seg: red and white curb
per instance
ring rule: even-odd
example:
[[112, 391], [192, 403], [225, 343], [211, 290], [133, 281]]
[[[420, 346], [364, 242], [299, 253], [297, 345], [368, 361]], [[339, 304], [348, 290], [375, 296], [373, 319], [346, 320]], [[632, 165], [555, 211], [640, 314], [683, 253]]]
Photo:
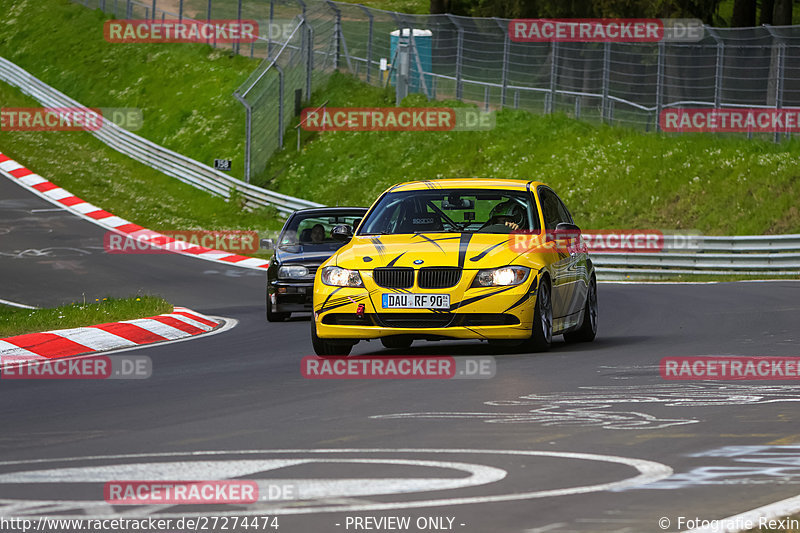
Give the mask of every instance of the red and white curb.
[[211, 261], [253, 269], [266, 269], [269, 265], [268, 261], [261, 259], [203, 247], [175, 239], [144, 228], [112, 214], [77, 197], [71, 193], [47, 180], [0, 152], [0, 173], [44, 199], [80, 217], [106, 229], [162, 249], [168, 249], [176, 253]]
[[10, 357], [10, 363], [15, 356], [26, 360], [37, 359], [52, 359], [89, 354], [97, 352], [135, 347], [159, 342], [174, 341], [210, 332], [223, 324], [221, 319], [211, 318], [183, 307], [175, 307], [172, 313], [139, 319], [74, 328], [27, 334], [0, 339], [0, 367], [3, 366], [3, 358]]

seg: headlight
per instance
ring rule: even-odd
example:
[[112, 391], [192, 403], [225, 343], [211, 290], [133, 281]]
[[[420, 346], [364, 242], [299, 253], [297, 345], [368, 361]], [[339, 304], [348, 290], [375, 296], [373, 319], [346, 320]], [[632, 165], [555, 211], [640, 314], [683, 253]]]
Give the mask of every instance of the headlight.
[[345, 269], [333, 266], [322, 268], [321, 279], [324, 284], [332, 286], [363, 287], [363, 284], [360, 275], [358, 271]]
[[518, 285], [524, 282], [529, 275], [530, 269], [522, 266], [508, 266], [495, 269], [480, 270], [476, 276], [472, 286], [473, 287], [504, 286]]
[[278, 278], [288, 278], [292, 279], [302, 278], [308, 276], [309, 272], [308, 268], [304, 266], [300, 265], [289, 265], [285, 266], [281, 266], [278, 270]]

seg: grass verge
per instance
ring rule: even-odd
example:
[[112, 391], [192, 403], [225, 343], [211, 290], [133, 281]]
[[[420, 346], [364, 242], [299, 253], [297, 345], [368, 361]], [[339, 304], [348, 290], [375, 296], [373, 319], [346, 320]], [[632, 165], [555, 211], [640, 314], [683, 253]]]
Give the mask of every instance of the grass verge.
[[[625, 128], [577, 121], [562, 113], [544, 116], [508, 109], [496, 113], [497, 127], [490, 131], [422, 132], [304, 132], [300, 152], [289, 137], [288, 147], [274, 156], [257, 184], [290, 194], [328, 203], [367, 205], [393, 183], [423, 178], [431, 179], [458, 176], [489, 176], [546, 181], [556, 189], [572, 212], [578, 225], [587, 229], [630, 228], [689, 229], [708, 234], [771, 234], [800, 232], [800, 139], [779, 143], [736, 136], [648, 134]], [[312, 107], [327, 101], [330, 107], [391, 105], [391, 94], [385, 90], [367, 86], [350, 77], [340, 74], [332, 76], [327, 88], [312, 96]], [[419, 95], [409, 96], [403, 106], [464, 106], [457, 102], [429, 102]]]
[[231, 95], [260, 62], [202, 44], [112, 44], [103, 39], [103, 23], [109, 16], [67, 0], [0, 0], [0, 55], [24, 68], [43, 81], [88, 107], [132, 107], [142, 109], [143, 125], [137, 134], [209, 165], [217, 158], [232, 159], [233, 174], [242, 178], [244, 143], [244, 109]]
[[137, 296], [126, 298], [104, 298], [94, 302], [74, 303], [53, 308], [39, 309], [25, 309], [0, 305], [0, 338], [58, 329], [72, 328], [125, 320], [137, 319], [172, 312], [173, 306], [163, 298], [152, 296]]
[[[239, 204], [216, 197], [176, 180], [113, 150], [86, 132], [0, 132], [0, 151], [56, 184], [83, 199], [116, 215], [155, 231], [204, 229], [209, 230], [240, 229], [267, 233], [281, 227], [282, 220], [272, 208], [246, 212]], [[7, 107], [28, 107], [37, 105], [35, 101], [6, 84], [0, 83], [0, 102]]]

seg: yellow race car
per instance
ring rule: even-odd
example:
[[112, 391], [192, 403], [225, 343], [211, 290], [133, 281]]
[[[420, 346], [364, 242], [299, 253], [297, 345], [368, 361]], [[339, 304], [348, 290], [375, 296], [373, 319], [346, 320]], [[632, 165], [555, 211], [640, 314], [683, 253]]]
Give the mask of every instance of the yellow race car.
[[543, 351], [550, 347], [553, 335], [562, 334], [567, 341], [593, 341], [597, 328], [596, 273], [585, 248], [580, 245], [580, 232], [563, 202], [548, 185], [533, 181], [470, 178], [407, 182], [390, 187], [373, 204], [355, 231], [345, 224], [332, 228], [333, 237], [348, 242], [319, 267], [315, 275], [311, 326], [314, 351], [323, 356], [348, 355], [355, 344], [364, 339], [380, 339], [385, 348], [407, 349], [414, 340], [477, 339], [506, 344], [521, 344], [526, 351]]

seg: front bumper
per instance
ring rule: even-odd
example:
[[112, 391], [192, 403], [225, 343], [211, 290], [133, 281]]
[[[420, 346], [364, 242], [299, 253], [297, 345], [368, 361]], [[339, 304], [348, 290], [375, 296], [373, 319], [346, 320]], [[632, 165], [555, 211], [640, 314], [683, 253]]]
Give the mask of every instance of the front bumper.
[[[415, 309], [401, 309], [385, 310], [381, 308], [381, 294], [398, 291], [377, 286], [374, 281], [362, 275], [366, 288], [335, 287], [324, 285], [317, 278], [314, 294], [314, 317], [318, 337], [333, 339], [372, 339], [396, 335], [405, 335], [421, 339], [489, 339], [493, 340], [524, 339], [530, 336], [536, 298], [537, 277], [533, 273], [522, 285], [507, 287], [470, 288], [472, 277], [465, 269], [464, 282], [450, 289], [421, 289], [414, 287], [406, 292], [419, 293], [450, 294], [450, 311], [435, 311]], [[358, 308], [363, 303], [363, 314], [359, 317]]]
[[268, 287], [268, 294], [273, 306], [273, 310], [278, 313], [289, 312], [311, 312], [313, 309], [313, 281], [287, 281], [281, 280], [271, 282]]

